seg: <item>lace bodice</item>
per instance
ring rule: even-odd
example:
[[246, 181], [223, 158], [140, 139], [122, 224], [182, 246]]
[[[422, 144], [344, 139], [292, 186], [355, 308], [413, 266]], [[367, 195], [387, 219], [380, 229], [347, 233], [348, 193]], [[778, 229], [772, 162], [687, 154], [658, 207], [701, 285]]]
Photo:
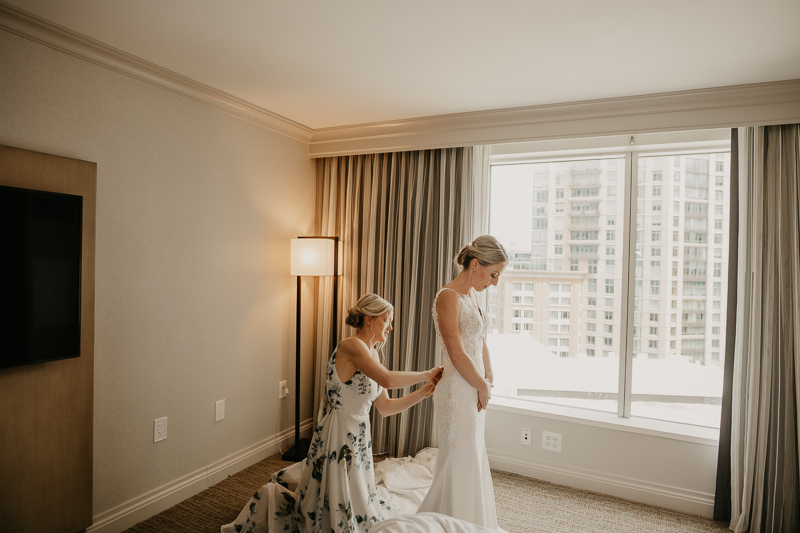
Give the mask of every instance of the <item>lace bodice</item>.
[[[477, 410], [477, 392], [457, 371], [451, 361], [440, 332], [438, 312], [436, 307], [439, 296], [443, 291], [453, 289], [441, 288], [434, 300], [432, 312], [437, 338], [444, 355], [443, 360], [444, 372], [434, 394], [437, 416], [437, 423], [443, 427], [445, 438], [444, 446], [453, 447], [457, 435], [464, 431], [473, 432]], [[459, 321], [462, 340], [467, 356], [473, 361], [480, 375], [486, 374], [483, 359], [483, 344], [487, 326], [482, 313], [479, 308], [473, 290], [466, 298], [454, 291], [462, 301]]]

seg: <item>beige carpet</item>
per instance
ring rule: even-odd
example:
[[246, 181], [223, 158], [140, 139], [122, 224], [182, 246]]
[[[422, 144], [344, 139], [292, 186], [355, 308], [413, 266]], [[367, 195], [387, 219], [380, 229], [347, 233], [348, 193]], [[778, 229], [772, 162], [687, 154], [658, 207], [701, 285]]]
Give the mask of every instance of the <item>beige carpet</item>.
[[[675, 532], [702, 533], [727, 531], [727, 525], [699, 517], [590, 492], [553, 484], [501, 471], [492, 471], [500, 526], [510, 533], [587, 533], [591, 532], [660, 533]], [[265, 483], [271, 473], [292, 464], [281, 460], [279, 454], [261, 461], [149, 519], [130, 528], [124, 533], [218, 533], [221, 524], [232, 522], [254, 492]]]

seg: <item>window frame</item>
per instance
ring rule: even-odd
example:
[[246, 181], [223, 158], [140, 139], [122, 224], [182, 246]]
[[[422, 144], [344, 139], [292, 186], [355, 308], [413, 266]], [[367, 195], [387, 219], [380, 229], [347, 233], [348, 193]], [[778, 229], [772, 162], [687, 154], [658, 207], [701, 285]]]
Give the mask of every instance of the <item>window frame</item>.
[[[614, 242], [617, 266], [621, 262], [622, 272], [621, 287], [615, 288], [614, 296], [622, 298], [618, 352], [620, 356], [618, 388], [617, 417], [631, 419], [631, 395], [632, 385], [634, 316], [635, 312], [636, 211], [638, 201], [646, 197], [639, 195], [638, 175], [634, 175], [634, 169], [638, 168], [640, 157], [665, 156], [679, 156], [730, 152], [730, 130], [707, 130], [703, 132], [678, 132], [645, 134], [637, 135], [633, 145], [628, 145], [630, 136], [615, 136], [604, 139], [606, 146], [598, 148], [592, 139], [569, 139], [557, 141], [537, 141], [519, 144], [520, 153], [512, 154], [506, 151], [500, 156], [492, 156], [490, 165], [516, 164], [582, 160], [624, 157], [624, 169], [618, 170], [616, 183], [617, 191], [616, 199], [623, 195], [622, 221], [615, 217], [616, 238]], [[659, 244], [668, 244], [669, 236], [659, 233]], [[665, 420], [651, 419], [655, 422], [679, 426], [683, 424]], [[675, 176], [679, 179], [673, 183], [683, 185], [682, 173]], [[713, 203], [710, 193], [704, 200], [707, 205]], [[575, 197], [575, 201], [586, 201], [592, 197]], [[532, 411], [538, 411], [535, 402], [530, 402]], [[711, 239], [707, 238], [704, 244], [709, 245]], [[587, 413], [586, 419], [592, 418], [592, 414]], [[568, 408], [574, 412], [581, 408]], [[668, 183], [662, 177], [662, 184]]]

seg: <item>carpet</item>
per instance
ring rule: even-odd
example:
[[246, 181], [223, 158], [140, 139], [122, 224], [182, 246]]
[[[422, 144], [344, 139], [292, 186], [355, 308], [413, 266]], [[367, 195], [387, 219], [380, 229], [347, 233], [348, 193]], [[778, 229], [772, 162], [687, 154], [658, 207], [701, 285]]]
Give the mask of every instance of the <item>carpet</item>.
[[[697, 516], [541, 481], [510, 473], [492, 470], [499, 525], [509, 533], [594, 533], [598, 532], [631, 533], [719, 533], [728, 531], [727, 525]], [[222, 524], [232, 522], [252, 495], [266, 482], [270, 474], [292, 464], [284, 461], [277, 454], [263, 460], [172, 507], [128, 529], [123, 533], [218, 533]]]

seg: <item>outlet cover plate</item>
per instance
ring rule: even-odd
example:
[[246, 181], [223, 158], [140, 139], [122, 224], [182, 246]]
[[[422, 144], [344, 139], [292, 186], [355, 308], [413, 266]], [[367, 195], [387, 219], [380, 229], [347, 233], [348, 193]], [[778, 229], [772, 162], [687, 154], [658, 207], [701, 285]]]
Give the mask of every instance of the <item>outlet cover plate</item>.
[[225, 400], [223, 399], [215, 402], [215, 422], [223, 420], [225, 416]]
[[154, 420], [154, 442], [158, 442], [167, 439], [167, 417], [164, 417]]
[[521, 430], [521, 444], [530, 446], [532, 438], [532, 428], [522, 427]]
[[543, 449], [559, 453], [561, 452], [562, 440], [562, 435], [560, 434], [547, 431], [543, 431], [542, 442], [542, 447]]
[[289, 392], [288, 385], [286, 380], [279, 382], [279, 397], [277, 398], [281, 399], [286, 398]]

